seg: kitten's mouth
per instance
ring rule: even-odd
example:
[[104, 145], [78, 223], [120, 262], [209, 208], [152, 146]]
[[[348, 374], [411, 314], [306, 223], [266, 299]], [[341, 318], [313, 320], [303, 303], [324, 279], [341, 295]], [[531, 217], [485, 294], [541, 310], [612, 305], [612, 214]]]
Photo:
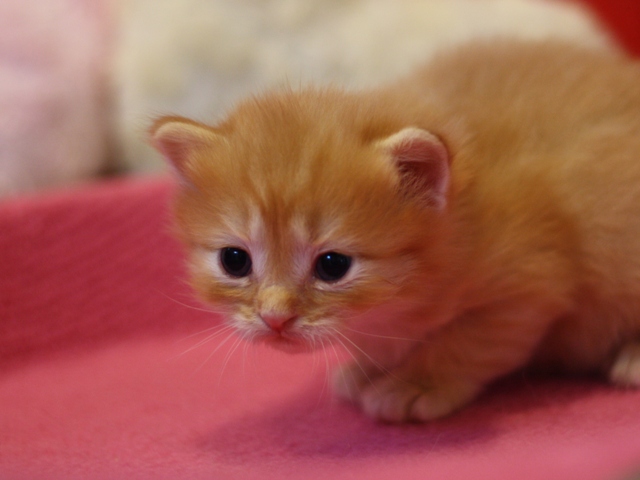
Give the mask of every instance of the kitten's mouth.
[[275, 333], [259, 337], [259, 340], [269, 346], [288, 353], [301, 353], [313, 351], [312, 345], [302, 337], [301, 337]]

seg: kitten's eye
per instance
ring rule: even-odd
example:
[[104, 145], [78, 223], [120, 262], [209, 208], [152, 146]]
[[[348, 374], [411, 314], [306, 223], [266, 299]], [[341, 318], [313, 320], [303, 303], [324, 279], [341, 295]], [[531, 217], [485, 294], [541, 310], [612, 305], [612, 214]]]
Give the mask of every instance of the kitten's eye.
[[335, 252], [328, 252], [320, 255], [316, 262], [315, 269], [315, 273], [318, 278], [326, 282], [334, 282], [344, 277], [348, 271], [351, 265], [351, 257]]
[[220, 254], [220, 260], [224, 269], [230, 276], [237, 277], [245, 277], [250, 273], [252, 264], [250, 256], [245, 250], [235, 247], [226, 247], [221, 249]]

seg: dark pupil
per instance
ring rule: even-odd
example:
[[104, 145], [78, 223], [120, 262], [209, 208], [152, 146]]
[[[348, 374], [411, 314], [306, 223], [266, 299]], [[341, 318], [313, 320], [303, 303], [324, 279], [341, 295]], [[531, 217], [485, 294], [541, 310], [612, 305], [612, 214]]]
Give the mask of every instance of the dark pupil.
[[252, 264], [249, 254], [243, 249], [232, 247], [226, 247], [221, 250], [221, 263], [225, 271], [230, 275], [236, 277], [244, 277], [250, 273]]
[[351, 258], [345, 255], [334, 252], [328, 252], [323, 254], [318, 258], [315, 269], [317, 277], [326, 282], [336, 281], [345, 276], [349, 269], [351, 264]]

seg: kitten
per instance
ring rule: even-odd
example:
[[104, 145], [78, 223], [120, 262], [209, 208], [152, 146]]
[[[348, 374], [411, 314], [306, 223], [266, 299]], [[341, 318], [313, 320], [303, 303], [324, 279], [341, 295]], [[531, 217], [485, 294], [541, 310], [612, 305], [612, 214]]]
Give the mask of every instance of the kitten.
[[335, 88], [272, 92], [241, 103], [227, 119], [214, 127], [177, 117], [160, 118], [151, 129], [152, 144], [170, 161], [182, 180], [175, 206], [178, 227], [190, 248], [193, 285], [203, 299], [226, 309], [229, 321], [243, 337], [291, 350], [310, 349], [340, 342], [358, 358], [336, 374], [336, 390], [374, 418], [386, 421], [425, 421], [446, 415], [470, 402], [492, 380], [528, 365], [579, 373], [603, 371], [618, 385], [640, 385], [640, 66], [621, 55], [599, 52], [557, 42], [526, 43], [508, 39], [461, 47], [435, 59], [423, 70], [390, 86], [371, 91], [348, 93]]

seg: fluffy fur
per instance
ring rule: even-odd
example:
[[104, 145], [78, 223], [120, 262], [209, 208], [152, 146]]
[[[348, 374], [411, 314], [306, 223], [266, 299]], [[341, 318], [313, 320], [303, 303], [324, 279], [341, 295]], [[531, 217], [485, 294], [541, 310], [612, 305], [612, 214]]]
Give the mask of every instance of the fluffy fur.
[[[591, 51], [557, 42], [523, 43], [510, 40], [465, 46], [433, 60], [424, 70], [391, 86], [371, 91], [349, 93], [332, 88], [274, 92], [245, 101], [223, 122], [213, 128], [176, 117], [160, 119], [152, 129], [152, 142], [179, 172], [182, 184], [175, 206], [179, 229], [190, 247], [193, 284], [203, 299], [227, 310], [229, 322], [244, 336], [290, 349], [327, 346], [330, 342], [343, 343], [358, 358], [336, 374], [336, 389], [372, 417], [388, 421], [427, 420], [446, 415], [470, 402], [488, 382], [527, 365], [577, 372], [606, 372], [617, 385], [640, 385], [640, 204], [640, 68], [622, 55]], [[352, 256], [353, 263], [345, 278], [323, 283], [313, 271], [317, 257], [328, 250]], [[220, 249], [231, 246], [244, 248], [253, 257], [252, 273], [240, 279], [226, 274], [220, 264]], [[281, 329], [271, 329], [265, 317], [286, 319]]]

